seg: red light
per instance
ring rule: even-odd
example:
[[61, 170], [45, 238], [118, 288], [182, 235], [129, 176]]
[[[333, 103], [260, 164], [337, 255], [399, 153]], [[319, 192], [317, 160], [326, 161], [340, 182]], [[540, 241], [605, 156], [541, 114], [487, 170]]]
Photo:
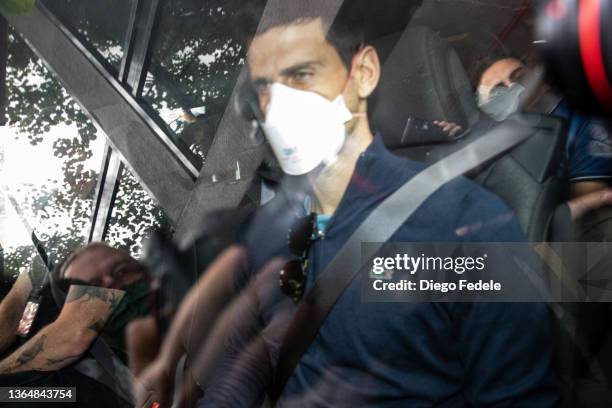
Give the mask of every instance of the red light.
[[579, 39], [581, 56], [585, 74], [591, 89], [597, 98], [600, 104], [610, 113], [612, 113], [612, 86], [606, 72], [601, 35], [601, 4], [599, 0], [580, 0], [579, 7]]

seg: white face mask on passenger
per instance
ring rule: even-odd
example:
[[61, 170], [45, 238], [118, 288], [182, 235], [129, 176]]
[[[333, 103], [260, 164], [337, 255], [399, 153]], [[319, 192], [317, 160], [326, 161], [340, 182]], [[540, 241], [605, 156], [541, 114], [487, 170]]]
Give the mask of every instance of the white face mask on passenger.
[[262, 125], [263, 129], [283, 171], [290, 175], [302, 175], [310, 172], [323, 163], [328, 165], [335, 161], [346, 139], [345, 123], [351, 120], [353, 116], [346, 105], [341, 93], [333, 102], [316, 93], [294, 89], [278, 83], [273, 83], [270, 88], [270, 100], [265, 121]]
[[514, 82], [510, 87], [500, 87], [492, 91], [488, 101], [482, 101], [479, 94], [477, 101], [479, 108], [493, 119], [499, 122], [506, 120], [509, 116], [518, 111], [520, 104], [521, 95], [525, 92], [526, 88], [522, 85]]

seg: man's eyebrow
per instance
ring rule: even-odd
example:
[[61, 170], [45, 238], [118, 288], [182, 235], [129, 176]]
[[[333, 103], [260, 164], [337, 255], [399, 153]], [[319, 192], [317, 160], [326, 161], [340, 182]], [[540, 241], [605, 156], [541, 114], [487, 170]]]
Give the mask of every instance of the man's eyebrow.
[[309, 61], [297, 64], [289, 67], [282, 70], [280, 74], [283, 76], [290, 76], [303, 69], [312, 68], [313, 66], [322, 65], [322, 62], [317, 60], [312, 60], [314, 61]]
[[257, 89], [261, 87], [264, 87], [274, 82], [271, 78], [264, 77], [262, 78], [258, 78], [251, 81], [251, 86], [255, 89]]
[[510, 76], [510, 80], [514, 82], [517, 78], [521, 72], [522, 72], [526, 69], [525, 68], [524, 66], [519, 66], [511, 72]]

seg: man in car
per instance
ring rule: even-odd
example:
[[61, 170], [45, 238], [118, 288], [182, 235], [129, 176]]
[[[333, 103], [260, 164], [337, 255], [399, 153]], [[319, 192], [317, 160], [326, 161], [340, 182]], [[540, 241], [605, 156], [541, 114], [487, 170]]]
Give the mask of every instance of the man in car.
[[[568, 134], [563, 163], [562, 174], [570, 183], [571, 198], [583, 197], [590, 193], [603, 190], [609, 187], [612, 180], [612, 141], [610, 137], [610, 125], [602, 120], [587, 117], [572, 110], [560, 97], [556, 97], [547, 84], [540, 84], [533, 90], [527, 90], [524, 83], [533, 80], [533, 70], [520, 60], [512, 57], [501, 57], [483, 62], [477, 84], [476, 95], [480, 107], [494, 119], [503, 120], [520, 109], [548, 114], [566, 120], [568, 127]], [[610, 205], [609, 200], [601, 204]]]
[[[58, 269], [56, 279], [70, 283], [65, 300], [57, 316], [14, 351], [0, 361], [0, 383], [4, 386], [77, 386], [84, 393], [77, 397], [81, 405], [97, 406], [106, 402], [120, 406], [116, 397], [109, 396], [108, 389], [83, 375], [73, 367], [85, 354], [97, 338], [101, 337], [120, 358], [125, 359], [123, 331], [129, 321], [149, 312], [149, 286], [143, 267], [128, 254], [101, 243], [93, 243], [72, 253]], [[22, 273], [0, 306], [1, 345], [4, 350], [16, 339], [18, 325], [32, 288], [32, 283], [27, 273]], [[86, 396], [86, 390], [105, 390], [106, 394], [94, 396]], [[56, 282], [60, 291], [64, 285]], [[50, 305], [44, 300], [40, 305]], [[52, 295], [48, 292], [44, 292], [48, 298]]]
[[[304, 14], [298, 3], [290, 2], [282, 17], [261, 25], [248, 51], [249, 78], [256, 91], [263, 120], [262, 127], [283, 170], [289, 175], [305, 177], [308, 187], [296, 207], [283, 209], [283, 199], [274, 200], [253, 218], [245, 237], [249, 263], [244, 282], [275, 256], [288, 256], [285, 214], [298, 210], [303, 216], [313, 211], [315, 229], [308, 242], [308, 262], [301, 263], [306, 275], [306, 292], [353, 232], [382, 201], [423, 169], [422, 165], [393, 156], [371, 130], [367, 119], [368, 99], [377, 86], [381, 71], [376, 49], [365, 42], [362, 23], [354, 16], [360, 2], [346, 2], [334, 21], [319, 12]], [[420, 303], [362, 303], [361, 298], [361, 275], [343, 292], [282, 391], [277, 406], [556, 406], [559, 398], [552, 369], [553, 342], [547, 309], [544, 304]], [[225, 353], [204, 393], [200, 406], [251, 406], [261, 401], [274, 375], [283, 338], [281, 329], [297, 306], [278, 289], [279, 273], [262, 273], [256, 276], [246, 299], [229, 318], [230, 335], [225, 343]], [[520, 241], [524, 238], [514, 217], [499, 199], [468, 180], [460, 177], [439, 189], [394, 233], [391, 242], [453, 241]], [[362, 19], [376, 15], [373, 9], [359, 12]]]

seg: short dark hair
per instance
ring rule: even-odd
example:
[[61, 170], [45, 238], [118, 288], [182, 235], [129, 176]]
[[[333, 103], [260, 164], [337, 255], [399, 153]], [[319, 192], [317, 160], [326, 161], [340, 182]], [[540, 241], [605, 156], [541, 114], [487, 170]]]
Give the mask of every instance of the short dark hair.
[[344, 64], [349, 68], [353, 57], [358, 51], [361, 46], [377, 38], [394, 32], [403, 30], [408, 23], [415, 9], [421, 4], [423, 0], [345, 0], [337, 12], [331, 8], [329, 0], [284, 0], [278, 2], [278, 6], [271, 12], [263, 18], [258, 28], [257, 34], [261, 34], [275, 27], [296, 23], [307, 22], [320, 17], [329, 28], [326, 39], [337, 50]]
[[496, 63], [502, 60], [509, 59], [513, 59], [517, 60], [526, 65], [527, 65], [525, 59], [517, 55], [510, 53], [497, 53], [481, 58], [475, 61], [472, 65], [469, 71], [469, 75], [473, 90], [477, 91], [478, 86], [482, 77], [486, 70], [487, 70]]
[[[273, 28], [291, 24], [306, 23], [318, 18], [322, 18], [324, 25], [329, 27], [326, 37], [328, 42], [337, 50], [344, 64], [349, 68], [353, 56], [358, 50], [360, 45], [365, 41], [363, 16], [353, 7], [348, 7], [346, 3], [352, 3], [351, 1], [345, 2], [335, 16], [334, 10], [324, 4], [326, 0], [293, 1], [280, 1], [278, 6], [262, 19], [256, 35], [260, 35]], [[361, 3], [360, 0], [354, 3]]]

